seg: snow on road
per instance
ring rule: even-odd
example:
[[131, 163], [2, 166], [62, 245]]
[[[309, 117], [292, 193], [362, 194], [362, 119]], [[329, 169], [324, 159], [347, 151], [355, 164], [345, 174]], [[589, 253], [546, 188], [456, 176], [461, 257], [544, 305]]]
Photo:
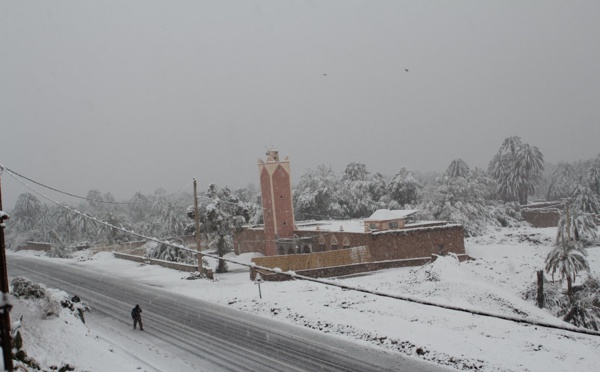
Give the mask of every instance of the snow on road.
[[[315, 329], [364, 344], [373, 345], [462, 370], [509, 371], [535, 371], [594, 370], [600, 361], [600, 337], [592, 336], [522, 324], [390, 299], [305, 281], [293, 281], [261, 284], [263, 299], [259, 299], [258, 287], [249, 279], [248, 269], [242, 266], [230, 265], [231, 273], [216, 276], [216, 281], [200, 280], [186, 280], [188, 274], [159, 267], [115, 259], [110, 253], [101, 253], [90, 257], [83, 253], [76, 258], [78, 265], [117, 276], [266, 317]], [[486, 236], [468, 239], [466, 243], [467, 253], [476, 260], [459, 263], [449, 256], [424, 267], [391, 269], [351, 278], [337, 279], [347, 284], [389, 293], [418, 296], [433, 301], [514, 316], [527, 316], [555, 324], [562, 323], [546, 311], [522, 299], [522, 293], [535, 279], [535, 272], [543, 268], [544, 258], [552, 246], [555, 229], [522, 229], [499, 229]], [[83, 339], [82, 344], [54, 341], [52, 349], [28, 346], [32, 356], [40, 354], [47, 360], [54, 358], [73, 362], [84, 370], [101, 370], [108, 361], [118, 363], [124, 371], [139, 367], [151, 371], [137, 357], [160, 370], [186, 370], [184, 365], [165, 369], [161, 362], [172, 363], [175, 357], [161, 354], [160, 350], [145, 347], [138, 339], [96, 318], [88, 326], [64, 327], [60, 324], [27, 321], [30, 339], [48, 327], [51, 339]], [[592, 276], [600, 273], [600, 247], [588, 248]], [[62, 338], [50, 332], [63, 333], [72, 328], [76, 330]], [[248, 262], [252, 255], [244, 255], [236, 258]], [[72, 353], [60, 353], [61, 348], [72, 348]], [[17, 306], [12, 312], [13, 317], [21, 311]]]

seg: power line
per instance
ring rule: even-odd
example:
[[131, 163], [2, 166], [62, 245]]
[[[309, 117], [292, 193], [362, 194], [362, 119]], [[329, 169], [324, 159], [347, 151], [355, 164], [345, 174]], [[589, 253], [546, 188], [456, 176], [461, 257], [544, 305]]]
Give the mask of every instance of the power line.
[[[2, 170], [6, 170], [9, 174], [11, 173], [40, 186], [49, 189], [58, 193], [66, 195], [83, 200], [96, 202], [101, 203], [119, 205], [130, 205], [137, 204], [140, 202], [117, 202], [107, 201], [99, 199], [93, 199], [73, 194], [68, 192], [62, 191], [29, 178], [25, 176], [20, 174], [15, 171], [1, 165], [0, 166], [0, 175]], [[194, 181], [192, 181], [173, 193], [166, 195], [166, 197], [170, 197], [182, 191], [190, 185]]]
[[0, 164], [0, 167], [6, 170], [9, 174], [13, 174], [38, 185], [56, 192], [73, 197], [80, 199], [102, 203], [111, 204], [137, 204], [130, 202], [115, 202], [107, 201], [96, 199], [92, 199], [80, 196], [63, 191], [57, 189], [46, 185], [29, 178], [14, 171], [6, 167], [2, 167]]

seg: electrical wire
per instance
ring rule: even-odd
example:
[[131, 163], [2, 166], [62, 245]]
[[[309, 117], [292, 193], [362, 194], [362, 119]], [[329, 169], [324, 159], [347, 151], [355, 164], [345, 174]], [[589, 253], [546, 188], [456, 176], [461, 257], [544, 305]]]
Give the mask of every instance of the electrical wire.
[[131, 202], [114, 202], [95, 199], [91, 199], [86, 197], [79, 196], [74, 194], [59, 190], [50, 186], [41, 183], [31, 179], [12, 170], [6, 167], [0, 167], [6, 170], [9, 174], [13, 174], [38, 185], [56, 192], [73, 197], [84, 200], [96, 202], [100, 203], [113, 204], [123, 204], [128, 205], [135, 204], [137, 203]]
[[[18, 173], [15, 171], [3, 166], [0, 163], [0, 175], [3, 169], [14, 174], [22, 178], [38, 185], [56, 192], [62, 194], [83, 200], [96, 202], [101, 203], [117, 205], [130, 205], [137, 204], [140, 202], [118, 202], [106, 201], [98, 199], [93, 199], [73, 194], [68, 192], [62, 191], [52, 187], [36, 181]], [[176, 191], [170, 194], [166, 195], [166, 197], [170, 197], [182, 191], [186, 188], [193, 183], [193, 180], [183, 187]]]

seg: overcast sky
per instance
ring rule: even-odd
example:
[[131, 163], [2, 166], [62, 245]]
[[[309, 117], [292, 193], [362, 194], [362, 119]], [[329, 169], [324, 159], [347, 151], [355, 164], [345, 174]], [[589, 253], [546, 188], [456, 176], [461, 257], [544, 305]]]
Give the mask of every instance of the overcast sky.
[[[346, 1], [252, 1], [12, 1], [0, 0], [0, 164], [48, 185], [79, 195], [95, 188], [124, 200], [138, 191], [148, 194], [161, 187], [172, 193], [196, 177], [202, 190], [210, 183], [235, 188], [258, 182], [257, 160], [271, 144], [290, 157], [294, 183], [304, 171], [325, 163], [339, 173], [351, 162], [365, 163], [370, 171], [393, 175], [402, 167], [423, 172], [445, 170], [452, 160], [460, 157], [472, 167], [486, 167], [505, 137], [516, 135], [542, 151], [547, 162], [572, 161], [594, 158], [600, 151], [600, 1]], [[2, 178], [4, 209], [11, 210], [18, 194], [28, 191], [5, 174]]]

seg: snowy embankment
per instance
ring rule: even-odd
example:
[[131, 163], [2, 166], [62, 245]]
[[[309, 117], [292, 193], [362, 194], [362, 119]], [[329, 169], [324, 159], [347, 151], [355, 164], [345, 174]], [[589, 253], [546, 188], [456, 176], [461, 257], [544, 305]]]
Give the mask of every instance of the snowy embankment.
[[[311, 328], [366, 344], [374, 345], [462, 370], [507, 371], [535, 371], [594, 370], [600, 361], [600, 337], [523, 324], [391, 299], [306, 281], [272, 282], [261, 284], [262, 298], [260, 300], [257, 286], [250, 281], [247, 267], [230, 265], [231, 273], [217, 276], [216, 281], [200, 280], [186, 280], [187, 274], [162, 268], [115, 259], [107, 252], [90, 257], [79, 256], [80, 265], [152, 285], [160, 284], [163, 289], [210, 301], [270, 318]], [[345, 284], [392, 294], [409, 295], [444, 304], [519, 317], [526, 317], [553, 324], [562, 323], [548, 312], [522, 299], [522, 293], [535, 279], [535, 272], [543, 268], [544, 258], [552, 246], [555, 229], [501, 229], [482, 237], [468, 239], [466, 243], [467, 253], [476, 260], [460, 263], [449, 256], [424, 267], [393, 269], [337, 280]], [[592, 276], [600, 273], [600, 247], [588, 248]], [[249, 261], [252, 256], [244, 255], [237, 259]], [[90, 371], [99, 369], [87, 364]]]
[[[27, 355], [19, 359], [25, 360], [27, 364], [17, 361], [13, 362], [15, 370], [23, 371], [48, 370], [71, 371], [93, 371], [110, 370], [117, 371], [125, 369], [133, 371], [137, 366], [128, 358], [115, 358], [112, 347], [109, 341], [103, 339], [86, 325], [77, 309], [86, 307], [68, 301], [72, 297], [63, 291], [49, 288], [45, 288], [45, 294], [38, 298], [13, 298], [12, 303], [13, 307], [11, 312], [12, 330], [15, 335], [19, 332], [22, 342], [22, 351]], [[70, 307], [63, 307], [60, 302], [69, 303]], [[90, 315], [83, 311], [84, 317]], [[3, 361], [0, 361], [0, 366], [3, 367]]]

